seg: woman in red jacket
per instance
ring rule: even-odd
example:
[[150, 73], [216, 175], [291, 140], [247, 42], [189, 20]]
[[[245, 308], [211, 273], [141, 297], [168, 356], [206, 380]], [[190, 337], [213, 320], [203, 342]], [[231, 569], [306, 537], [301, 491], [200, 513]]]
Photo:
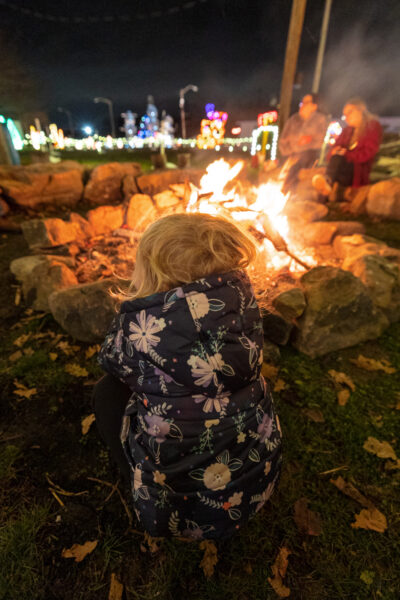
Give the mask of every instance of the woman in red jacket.
[[314, 176], [313, 185], [323, 196], [330, 196], [330, 199], [337, 200], [343, 199], [343, 187], [360, 187], [369, 183], [369, 177], [372, 165], [380, 146], [382, 135], [382, 128], [377, 118], [369, 112], [365, 103], [360, 98], [352, 98], [344, 105], [343, 114], [347, 124], [337, 139], [331, 151], [325, 178], [322, 174]]

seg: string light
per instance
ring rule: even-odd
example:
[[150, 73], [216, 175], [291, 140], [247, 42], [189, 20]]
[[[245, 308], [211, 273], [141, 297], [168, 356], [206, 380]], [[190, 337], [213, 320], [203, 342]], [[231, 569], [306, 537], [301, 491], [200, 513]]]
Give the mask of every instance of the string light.
[[260, 133], [268, 132], [272, 132], [273, 135], [272, 140], [270, 156], [271, 160], [276, 160], [278, 138], [279, 136], [279, 130], [278, 125], [267, 125], [265, 126], [259, 126], [257, 129], [253, 130], [252, 139], [251, 155], [255, 155], [257, 151], [260, 151], [262, 147], [261, 145], [257, 143]]

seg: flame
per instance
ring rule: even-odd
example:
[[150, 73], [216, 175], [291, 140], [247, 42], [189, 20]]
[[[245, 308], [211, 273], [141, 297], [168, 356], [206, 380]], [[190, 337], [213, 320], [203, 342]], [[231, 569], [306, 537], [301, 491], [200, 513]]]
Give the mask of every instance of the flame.
[[[237, 177], [244, 165], [244, 161], [239, 161], [232, 166], [222, 158], [210, 164], [207, 168], [206, 173], [200, 180], [200, 189], [192, 191], [187, 207], [187, 212], [200, 212], [215, 215], [223, 216], [234, 221], [239, 221], [244, 225], [250, 225], [264, 236], [268, 233], [265, 227], [265, 214], [273, 229], [278, 233], [286, 244], [290, 245], [290, 229], [288, 219], [283, 213], [288, 198], [281, 192], [281, 185], [277, 182], [269, 182], [252, 188], [247, 195], [236, 190], [237, 186], [229, 186], [229, 190], [224, 189]], [[277, 270], [288, 268], [293, 272], [304, 271], [303, 267], [295, 262], [286, 252], [277, 251], [272, 242], [266, 237], [259, 244], [259, 253], [261, 257], [255, 269], [260, 270], [262, 264], [270, 269]], [[310, 263], [312, 258], [302, 249], [296, 249], [298, 256]]]

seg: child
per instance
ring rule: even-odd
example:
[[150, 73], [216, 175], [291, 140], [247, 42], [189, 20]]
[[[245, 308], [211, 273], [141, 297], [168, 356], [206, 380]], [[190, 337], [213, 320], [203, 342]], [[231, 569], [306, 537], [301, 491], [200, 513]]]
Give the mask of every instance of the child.
[[[261, 374], [263, 338], [262, 320], [249, 280], [244, 270], [256, 256], [254, 243], [233, 224], [221, 218], [203, 214], [180, 214], [168, 216], [152, 224], [143, 235], [138, 246], [135, 271], [129, 292], [100, 351], [99, 362], [109, 374], [97, 384], [94, 396], [97, 423], [113, 454], [123, 470], [130, 472], [135, 511], [143, 527], [152, 536], [182, 536], [193, 539], [229, 537], [263, 506], [272, 493], [280, 472], [281, 450], [281, 432], [267, 385]], [[118, 437], [122, 420], [121, 439], [126, 459]]]

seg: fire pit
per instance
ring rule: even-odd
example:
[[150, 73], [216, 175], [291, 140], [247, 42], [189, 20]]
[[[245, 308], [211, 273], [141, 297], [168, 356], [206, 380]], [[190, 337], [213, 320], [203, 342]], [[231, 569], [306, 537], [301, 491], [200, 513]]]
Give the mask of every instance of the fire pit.
[[102, 338], [114, 311], [114, 303], [108, 292], [118, 277], [129, 278], [133, 269], [138, 239], [148, 224], [160, 217], [175, 212], [205, 212], [229, 218], [255, 237], [259, 247], [259, 257], [249, 272], [263, 311], [265, 335], [268, 340], [277, 344], [292, 343], [303, 352], [315, 356], [379, 336], [385, 327], [400, 318], [400, 252], [375, 239], [365, 236], [363, 226], [357, 222], [337, 222], [322, 221], [328, 214], [327, 206], [316, 202], [311, 189], [302, 183], [302, 194], [282, 195], [279, 179], [254, 187], [242, 176], [243, 162], [229, 163], [221, 159], [209, 165], [198, 186], [187, 180], [154, 195], [135, 194], [125, 203], [115, 206], [100, 206], [88, 212], [85, 218], [72, 212], [68, 222], [58, 219], [33, 220], [23, 223], [23, 233], [35, 255], [14, 260], [10, 268], [20, 282], [25, 296], [34, 301], [35, 308], [51, 311], [55, 319], [77, 339], [94, 342]]

